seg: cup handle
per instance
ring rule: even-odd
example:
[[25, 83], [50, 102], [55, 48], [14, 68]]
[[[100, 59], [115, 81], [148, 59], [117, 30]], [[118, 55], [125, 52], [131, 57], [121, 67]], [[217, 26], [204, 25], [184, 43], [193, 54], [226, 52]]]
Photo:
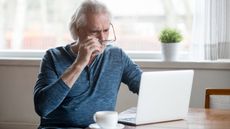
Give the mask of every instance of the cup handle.
[[96, 112], [93, 116], [93, 119], [95, 123], [96, 121]]

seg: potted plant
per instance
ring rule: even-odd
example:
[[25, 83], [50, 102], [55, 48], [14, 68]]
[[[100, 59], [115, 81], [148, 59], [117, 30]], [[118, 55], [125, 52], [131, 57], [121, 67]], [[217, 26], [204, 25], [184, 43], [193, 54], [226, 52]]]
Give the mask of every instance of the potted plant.
[[159, 39], [161, 43], [161, 48], [163, 56], [163, 59], [166, 61], [176, 61], [178, 56], [178, 51], [179, 43], [182, 41], [183, 37], [182, 35], [177, 29], [173, 28], [165, 28], [160, 32]]

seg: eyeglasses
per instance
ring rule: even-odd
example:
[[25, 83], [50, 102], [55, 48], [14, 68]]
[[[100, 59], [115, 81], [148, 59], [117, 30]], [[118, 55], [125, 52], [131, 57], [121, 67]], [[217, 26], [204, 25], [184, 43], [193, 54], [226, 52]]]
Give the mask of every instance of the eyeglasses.
[[[104, 40], [100, 40], [100, 43], [104, 45], [105, 45], [110, 42], [115, 42], [116, 40], [116, 36], [113, 24], [111, 22], [110, 24], [110, 28], [108, 29], [109, 33], [109, 35], [108, 39]], [[98, 31], [99, 32], [95, 31], [97, 32], [93, 32], [89, 35], [92, 35], [96, 37], [98, 36], [100, 32]], [[112, 32], [111, 30], [112, 27]], [[111, 34], [112, 33], [114, 34]]]
[[116, 40], [116, 36], [113, 24], [111, 22], [110, 25], [112, 29], [112, 33], [113, 33], [112, 37], [109, 37], [111, 36], [111, 32], [108, 38], [108, 39], [101, 41], [102, 43], [106, 42], [105, 43], [111, 42], [115, 42]]

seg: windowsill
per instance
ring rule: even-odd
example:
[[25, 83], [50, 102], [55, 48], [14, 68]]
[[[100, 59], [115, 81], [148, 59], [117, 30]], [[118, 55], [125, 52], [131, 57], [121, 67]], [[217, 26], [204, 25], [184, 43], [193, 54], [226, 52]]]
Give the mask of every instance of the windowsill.
[[226, 70], [230, 70], [230, 61], [201, 61], [183, 60], [179, 61], [167, 62], [160, 60], [148, 60], [136, 59], [135, 62], [143, 68], [148, 69], [152, 68], [163, 69], [211, 69]]
[[[166, 62], [161, 60], [147, 59], [134, 59], [134, 62], [141, 66], [141, 68], [146, 69], [201, 69], [226, 70], [230, 70], [230, 61], [182, 61], [170, 62]], [[28, 66], [39, 67], [41, 59], [42, 58], [0, 58], [0, 66]]]

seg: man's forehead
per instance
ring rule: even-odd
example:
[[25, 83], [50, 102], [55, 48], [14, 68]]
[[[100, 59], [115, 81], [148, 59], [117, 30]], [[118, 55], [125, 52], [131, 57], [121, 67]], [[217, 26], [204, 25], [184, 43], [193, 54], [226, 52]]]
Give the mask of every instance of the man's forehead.
[[95, 17], [87, 20], [85, 25], [87, 25], [84, 27], [96, 29], [109, 28], [110, 24], [110, 22], [108, 18], [99, 17]]
[[86, 23], [92, 24], [97, 23], [102, 23], [107, 24], [105, 23], [110, 24], [110, 19], [108, 15], [103, 13], [101, 14], [102, 13], [98, 14], [90, 14], [86, 15]]

